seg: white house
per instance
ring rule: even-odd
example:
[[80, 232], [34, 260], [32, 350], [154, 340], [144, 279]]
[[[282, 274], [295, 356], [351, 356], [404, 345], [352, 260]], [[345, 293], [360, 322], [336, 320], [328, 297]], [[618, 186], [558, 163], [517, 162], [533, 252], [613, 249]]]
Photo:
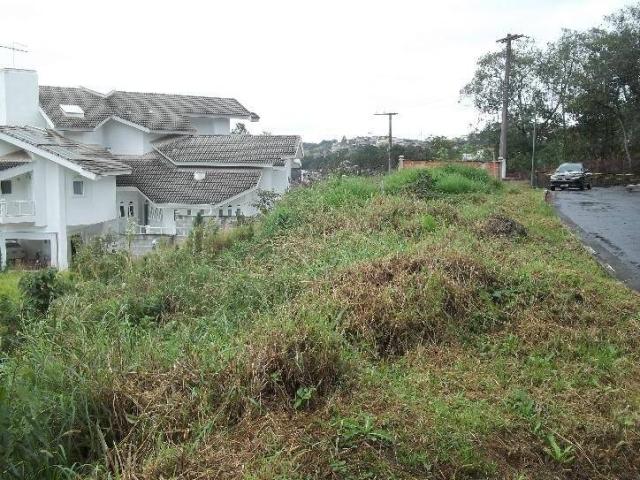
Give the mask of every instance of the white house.
[[81, 88], [39, 86], [36, 71], [0, 68], [0, 257], [3, 267], [7, 260], [7, 242], [14, 246], [18, 242], [28, 260], [36, 260], [64, 269], [69, 265], [72, 235], [91, 236], [111, 231], [122, 232], [125, 224], [133, 224], [137, 234], [180, 235], [186, 233], [198, 211], [222, 221], [256, 214], [255, 205], [260, 189], [281, 193], [289, 188], [292, 169], [299, 168], [303, 154], [301, 139], [296, 136], [230, 134], [230, 119], [258, 121], [259, 117], [231, 98], [224, 98], [114, 91], [104, 94]]

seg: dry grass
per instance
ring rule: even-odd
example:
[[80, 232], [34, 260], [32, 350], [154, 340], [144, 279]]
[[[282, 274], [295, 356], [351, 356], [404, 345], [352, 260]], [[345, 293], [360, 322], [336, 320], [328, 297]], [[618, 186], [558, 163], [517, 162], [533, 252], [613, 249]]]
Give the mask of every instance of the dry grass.
[[347, 270], [333, 282], [333, 297], [339, 306], [345, 311], [341, 326], [349, 337], [364, 341], [372, 345], [380, 356], [402, 354], [416, 345], [425, 342], [439, 342], [460, 336], [467, 332], [477, 332], [489, 329], [499, 323], [498, 319], [481, 318], [473, 314], [491, 302], [491, 294], [501, 285], [496, 275], [476, 259], [454, 252], [441, 251], [427, 256], [420, 254], [394, 256], [384, 260], [366, 263]]

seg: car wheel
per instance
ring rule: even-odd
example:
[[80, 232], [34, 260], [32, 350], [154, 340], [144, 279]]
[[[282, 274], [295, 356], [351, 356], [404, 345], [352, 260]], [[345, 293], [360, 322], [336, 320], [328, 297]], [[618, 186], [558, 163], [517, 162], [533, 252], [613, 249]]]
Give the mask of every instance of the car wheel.
[[582, 182], [579, 186], [579, 188], [582, 192], [583, 191], [585, 190], [585, 186]]
[[592, 186], [590, 183], [588, 184], [587, 185], [587, 190], [591, 190]]
[[556, 189], [556, 187], [552, 185], [551, 187], [550, 185], [550, 190], [553, 191], [557, 190]]

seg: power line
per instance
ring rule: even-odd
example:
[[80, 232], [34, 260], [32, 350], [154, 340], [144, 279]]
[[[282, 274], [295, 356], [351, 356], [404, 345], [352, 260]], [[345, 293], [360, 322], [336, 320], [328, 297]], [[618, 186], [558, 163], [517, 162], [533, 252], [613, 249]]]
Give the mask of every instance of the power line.
[[[3, 48], [12, 51], [12, 64], [14, 68], [15, 66], [15, 56], [16, 52], [29, 53], [29, 51], [25, 48], [26, 46], [22, 44], [16, 43], [18, 42], [13, 42], [11, 46], [1, 45], [0, 44], [0, 48]], [[15, 47], [17, 46], [15, 45], [19, 45], [24, 48], [21, 48]]]
[[377, 113], [373, 114], [381, 116], [384, 115], [388, 116], [389, 122], [389, 132], [388, 137], [389, 135], [388, 144], [388, 170], [390, 174], [392, 167], [391, 151], [392, 147], [392, 120], [393, 116], [397, 115], [397, 112], [385, 112], [383, 113]]

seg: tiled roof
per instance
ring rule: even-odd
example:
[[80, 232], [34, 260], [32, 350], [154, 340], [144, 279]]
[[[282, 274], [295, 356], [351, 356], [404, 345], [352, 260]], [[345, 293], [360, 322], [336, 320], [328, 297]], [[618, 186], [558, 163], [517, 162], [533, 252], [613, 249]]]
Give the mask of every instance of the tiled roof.
[[12, 152], [2, 156], [0, 156], [0, 171], [1, 171], [31, 163], [31, 158], [27, 153], [22, 150], [17, 150], [19, 151]]
[[[189, 132], [194, 130], [188, 116], [209, 115], [219, 115], [252, 118], [255, 114], [250, 112], [235, 99], [212, 97], [117, 91], [104, 95], [82, 88], [73, 88], [46, 86], [40, 86], [40, 105], [57, 129], [92, 129], [108, 118], [115, 116], [152, 130]], [[60, 105], [77, 105], [84, 110], [84, 118], [68, 116], [62, 112]]]
[[203, 135], [180, 137], [158, 143], [154, 146], [160, 153], [176, 164], [191, 164], [254, 165], [283, 165], [286, 158], [293, 158], [297, 153], [301, 143], [300, 137], [296, 136], [270, 135]]
[[21, 141], [80, 166], [84, 170], [97, 175], [111, 175], [129, 171], [129, 166], [119, 161], [107, 150], [100, 147], [78, 143], [53, 131], [32, 127], [0, 126], [0, 133]]
[[[261, 169], [224, 169], [220, 168], [208, 169], [181, 168], [172, 164], [155, 152], [138, 157], [120, 157], [122, 161], [128, 164], [132, 169], [132, 174], [118, 176], [116, 180], [118, 186], [131, 186], [137, 188], [154, 203], [169, 203], [193, 205], [215, 205], [239, 194], [258, 185], [261, 174]], [[205, 179], [198, 181], [193, 176], [196, 171], [205, 173]]]

